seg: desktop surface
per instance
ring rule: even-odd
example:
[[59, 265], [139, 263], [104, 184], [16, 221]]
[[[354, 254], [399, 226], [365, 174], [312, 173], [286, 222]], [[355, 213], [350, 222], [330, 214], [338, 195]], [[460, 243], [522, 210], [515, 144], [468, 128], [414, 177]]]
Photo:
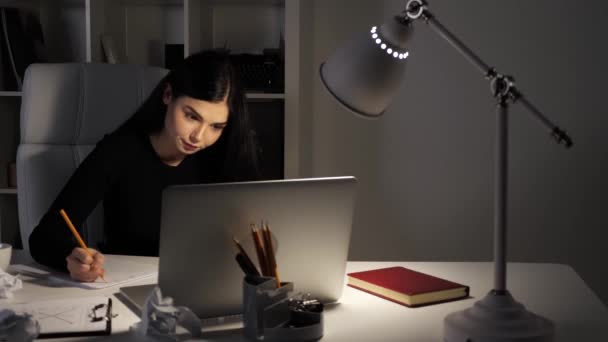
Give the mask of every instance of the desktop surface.
[[[436, 342], [442, 340], [443, 318], [449, 313], [468, 308], [487, 293], [492, 285], [493, 263], [487, 262], [348, 262], [347, 273], [383, 267], [402, 266], [471, 286], [471, 298], [462, 300], [417, 308], [408, 308], [349, 287], [344, 288], [343, 295], [338, 304], [327, 306], [324, 315], [324, 341], [397, 341]], [[508, 287], [515, 298], [533, 312], [552, 320], [556, 328], [556, 341], [608, 341], [608, 331], [604, 328], [608, 323], [608, 310], [570, 266], [557, 264], [508, 263]], [[106, 294], [115, 298], [115, 311], [120, 315], [113, 320], [113, 335], [83, 338], [47, 339], [43, 341], [133, 341], [133, 337], [128, 331], [130, 326], [140, 319], [115, 295], [119, 293], [118, 287], [99, 290], [87, 290], [75, 288], [46, 287], [35, 279], [24, 276], [24, 288], [16, 292], [12, 302]], [[205, 332], [201, 341], [245, 341], [240, 328], [227, 331]], [[157, 258], [122, 256], [127, 260], [133, 260], [157, 263]], [[155, 279], [146, 279], [131, 284], [153, 283]], [[23, 252], [16, 250], [17, 261]], [[8, 300], [0, 299], [0, 306]]]

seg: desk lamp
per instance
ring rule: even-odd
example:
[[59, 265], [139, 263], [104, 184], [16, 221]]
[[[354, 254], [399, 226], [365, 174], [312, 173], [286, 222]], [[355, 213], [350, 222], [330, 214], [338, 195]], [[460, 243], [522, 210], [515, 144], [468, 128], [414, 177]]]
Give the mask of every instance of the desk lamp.
[[568, 148], [572, 146], [572, 141], [566, 133], [554, 124], [524, 97], [516, 87], [513, 78], [499, 73], [485, 63], [436, 19], [429, 9], [425, 0], [409, 0], [404, 10], [380, 27], [372, 27], [370, 31], [355, 38], [337, 49], [329, 59], [320, 66], [321, 79], [327, 90], [345, 107], [356, 114], [369, 119], [381, 116], [399, 88], [409, 53], [408, 42], [414, 32], [413, 25], [414, 21], [421, 19], [457, 50], [489, 80], [492, 94], [496, 100], [497, 128], [496, 138], [494, 212], [494, 288], [483, 298], [467, 309], [449, 314], [444, 319], [444, 342], [509, 342], [516, 341], [537, 342], [554, 341], [554, 327], [551, 321], [529, 311], [512, 297], [506, 287], [507, 202], [508, 132], [507, 116], [509, 104], [520, 103], [544, 127], [557, 142]]

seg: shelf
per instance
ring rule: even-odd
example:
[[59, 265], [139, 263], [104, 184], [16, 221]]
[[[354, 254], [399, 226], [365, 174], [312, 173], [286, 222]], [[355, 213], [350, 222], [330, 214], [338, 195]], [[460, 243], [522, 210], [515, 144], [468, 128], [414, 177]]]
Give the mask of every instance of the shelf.
[[17, 189], [15, 188], [0, 188], [0, 194], [17, 194]]
[[123, 0], [122, 3], [126, 5], [133, 6], [179, 6], [183, 5], [184, 1], [182, 0]]
[[20, 91], [0, 91], [0, 97], [18, 97], [22, 96], [22, 92]]
[[0, 0], [0, 7], [9, 8], [31, 9], [37, 9], [39, 4], [39, 1], [35, 0]]
[[249, 99], [285, 99], [285, 94], [283, 93], [246, 93], [246, 98]]
[[285, 0], [204, 0], [209, 4], [213, 6], [266, 6], [285, 7]]

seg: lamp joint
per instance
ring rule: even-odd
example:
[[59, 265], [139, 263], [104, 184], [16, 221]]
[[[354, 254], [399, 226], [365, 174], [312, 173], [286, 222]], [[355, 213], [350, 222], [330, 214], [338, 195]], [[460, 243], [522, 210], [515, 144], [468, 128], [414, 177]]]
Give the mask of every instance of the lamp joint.
[[427, 2], [424, 0], [409, 0], [406, 5], [405, 11], [407, 15], [410, 19], [415, 20], [421, 17], [425, 20], [429, 20], [430, 14], [427, 10]]
[[514, 103], [520, 96], [519, 92], [515, 86], [515, 81], [512, 76], [504, 75], [497, 73], [494, 68], [490, 68], [485, 76], [490, 79], [490, 83], [492, 95], [497, 99], [499, 103], [504, 104], [508, 102]]
[[557, 127], [554, 127], [551, 133], [551, 136], [556, 140], [558, 144], [562, 144], [567, 148], [568, 148], [572, 147], [573, 143], [571, 139], [567, 134], [567, 133], [556, 126]]

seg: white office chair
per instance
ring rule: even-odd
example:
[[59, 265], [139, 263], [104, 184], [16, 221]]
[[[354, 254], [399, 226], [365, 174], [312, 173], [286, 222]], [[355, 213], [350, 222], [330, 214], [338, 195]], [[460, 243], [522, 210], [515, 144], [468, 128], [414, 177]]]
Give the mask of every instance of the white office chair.
[[[128, 118], [145, 99], [167, 71], [161, 68], [130, 65], [67, 63], [63, 64], [33, 64], [26, 70], [22, 92], [20, 142], [17, 153], [18, 205], [20, 232], [24, 250], [29, 250], [28, 240], [29, 236], [70, 176], [103, 135], [112, 131]], [[83, 227], [83, 239], [93, 247], [103, 238], [103, 217], [102, 206], [98, 205]]]

